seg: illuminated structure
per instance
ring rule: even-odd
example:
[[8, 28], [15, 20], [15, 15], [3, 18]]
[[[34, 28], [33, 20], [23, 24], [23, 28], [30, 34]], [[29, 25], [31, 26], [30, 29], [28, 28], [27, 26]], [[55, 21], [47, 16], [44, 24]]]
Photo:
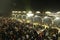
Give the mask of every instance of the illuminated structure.
[[31, 17], [35, 15], [31, 12], [33, 11], [29, 11], [27, 14], [27, 17]]
[[[57, 26], [60, 22], [59, 20], [60, 18], [59, 17], [60, 17], [60, 11], [57, 12], [55, 13], [53, 13], [49, 11], [44, 12], [45, 14], [41, 13], [40, 11], [36, 11], [35, 13], [33, 11], [12, 11], [12, 16], [13, 18], [17, 18], [17, 19], [23, 19], [23, 20], [27, 20], [27, 22], [33, 22], [34, 24], [38, 24], [40, 22], [40, 23], [43, 23], [44, 25], [49, 25], [50, 26], [50, 24], [53, 25], [55, 23]], [[46, 16], [45, 14], [47, 14]], [[43, 15], [41, 16], [41, 15]], [[58, 20], [58, 22], [57, 21]], [[43, 16], [43, 17], [42, 17]]]

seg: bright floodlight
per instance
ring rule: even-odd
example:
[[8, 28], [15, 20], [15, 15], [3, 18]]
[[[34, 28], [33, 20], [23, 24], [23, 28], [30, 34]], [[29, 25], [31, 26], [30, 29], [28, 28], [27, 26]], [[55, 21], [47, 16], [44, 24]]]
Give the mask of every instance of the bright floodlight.
[[28, 17], [34, 16], [34, 14], [30, 13], [28, 13], [27, 16]]
[[56, 17], [55, 20], [56, 20], [60, 19], [59, 17]]
[[40, 11], [36, 11], [36, 13], [40, 13]]
[[14, 13], [18, 13], [18, 11], [14, 11]]
[[48, 18], [48, 16], [43, 17], [46, 18]]
[[30, 11], [27, 13], [27, 17], [30, 17], [35, 15], [31, 13], [33, 12], [31, 11]]
[[17, 11], [12, 11], [12, 13], [17, 13]]
[[21, 11], [18, 11], [18, 13], [21, 13]]
[[12, 13], [15, 13], [15, 11], [12, 11]]
[[59, 13], [60, 13], [60, 11], [56, 12]]
[[38, 15], [35, 15], [35, 17], [38, 17]]
[[23, 11], [23, 13], [26, 13], [26, 11]]
[[47, 13], [47, 14], [52, 12], [49, 11], [44, 12]]
[[32, 11], [27, 12], [30, 13], [32, 13]]

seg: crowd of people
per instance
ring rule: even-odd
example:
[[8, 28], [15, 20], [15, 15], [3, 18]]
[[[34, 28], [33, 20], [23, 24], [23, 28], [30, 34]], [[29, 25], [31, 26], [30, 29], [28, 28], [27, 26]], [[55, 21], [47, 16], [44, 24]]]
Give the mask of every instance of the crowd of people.
[[[42, 28], [42, 26], [41, 25], [37, 26], [39, 28], [33, 28], [31, 27], [36, 26], [29, 23], [20, 22], [14, 19], [8, 18], [0, 18], [0, 40], [50, 40], [50, 39], [54, 40], [58, 40], [58, 30], [54, 29], [55, 30], [51, 29], [46, 29]], [[43, 30], [43, 31], [40, 30], [44, 29]], [[38, 32], [39, 32], [39, 33], [38, 34]]]

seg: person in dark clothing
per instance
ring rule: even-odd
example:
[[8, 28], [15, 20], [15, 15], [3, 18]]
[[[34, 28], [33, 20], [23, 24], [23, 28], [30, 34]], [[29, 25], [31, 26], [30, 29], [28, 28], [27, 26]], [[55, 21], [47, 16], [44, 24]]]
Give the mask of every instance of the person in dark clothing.
[[38, 40], [44, 40], [44, 33], [42, 32], [40, 33], [39, 34], [39, 35], [37, 39]]

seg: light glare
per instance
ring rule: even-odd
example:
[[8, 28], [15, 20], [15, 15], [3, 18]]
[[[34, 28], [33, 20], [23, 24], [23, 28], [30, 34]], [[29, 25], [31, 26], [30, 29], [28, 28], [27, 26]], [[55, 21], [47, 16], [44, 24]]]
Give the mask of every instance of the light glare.
[[46, 15], [44, 18], [48, 18]]
[[56, 17], [55, 20], [60, 19], [59, 17]]
[[38, 15], [35, 15], [35, 17], [38, 17]]
[[36, 13], [40, 13], [40, 11], [36, 11]]
[[46, 11], [45, 13], [52, 13], [50, 11]]
[[34, 16], [34, 14], [30, 13], [28, 13], [27, 16], [28, 17]]
[[60, 11], [57, 12], [59, 15]]
[[27, 12], [30, 13], [32, 13], [32, 11]]
[[18, 13], [21, 13], [21, 11], [18, 11]]
[[26, 11], [23, 11], [23, 13], [26, 13]]

